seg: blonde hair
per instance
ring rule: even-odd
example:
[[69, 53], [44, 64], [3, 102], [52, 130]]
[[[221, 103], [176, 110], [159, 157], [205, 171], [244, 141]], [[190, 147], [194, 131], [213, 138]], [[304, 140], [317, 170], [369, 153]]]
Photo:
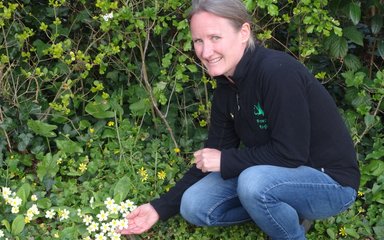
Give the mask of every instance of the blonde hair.
[[[240, 30], [245, 22], [252, 26], [252, 21], [250, 16], [246, 9], [245, 5], [239, 0], [192, 0], [192, 8], [189, 14], [188, 20], [190, 21], [194, 14], [204, 11], [227, 19], [231, 22], [235, 29]], [[251, 34], [247, 44], [247, 48], [251, 49], [255, 49], [255, 37]]]

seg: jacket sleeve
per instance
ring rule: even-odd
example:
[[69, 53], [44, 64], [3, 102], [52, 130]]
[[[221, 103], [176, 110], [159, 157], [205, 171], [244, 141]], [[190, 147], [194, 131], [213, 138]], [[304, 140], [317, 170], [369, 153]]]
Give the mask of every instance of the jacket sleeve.
[[[205, 143], [205, 147], [220, 149], [224, 148], [237, 147], [239, 142], [239, 140], [234, 131], [233, 123], [229, 118], [225, 117], [225, 112], [226, 104], [218, 104], [219, 101], [217, 100], [220, 95], [225, 94], [225, 89], [223, 92], [221, 88], [216, 90], [213, 99], [211, 114], [211, 122], [207, 140]], [[203, 173], [193, 165], [175, 185], [169, 191], [158, 198], [150, 202], [151, 204], [159, 214], [161, 220], [165, 220], [179, 213], [181, 199], [184, 192], [191, 186], [202, 178], [208, 174]]]
[[182, 196], [185, 190], [207, 174], [203, 173], [193, 165], [184, 175], [167, 193], [163, 194], [160, 198], [152, 200], [150, 203], [155, 209], [159, 215], [161, 220], [166, 220], [171, 217], [179, 213], [180, 205]]
[[221, 156], [221, 174], [224, 179], [238, 176], [243, 170], [251, 166], [264, 164], [287, 167], [296, 167], [304, 164], [308, 161], [310, 140], [310, 113], [308, 99], [306, 92], [306, 78], [311, 77], [310, 73], [299, 63], [293, 60], [288, 61], [275, 58], [268, 63], [264, 64], [264, 70], [259, 81], [261, 81], [260, 88], [261, 96], [265, 114], [266, 114], [270, 139], [264, 145], [253, 147], [247, 147], [239, 149], [235, 148], [223, 149]]

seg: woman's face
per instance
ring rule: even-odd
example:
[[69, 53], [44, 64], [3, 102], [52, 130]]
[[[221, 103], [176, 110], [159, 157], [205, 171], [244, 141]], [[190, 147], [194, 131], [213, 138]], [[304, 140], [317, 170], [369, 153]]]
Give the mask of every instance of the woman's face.
[[228, 19], [203, 11], [197, 13], [192, 16], [190, 24], [191, 33], [195, 51], [197, 56], [202, 62], [206, 68], [208, 73], [211, 77], [222, 75], [229, 76], [233, 75], [236, 67], [244, 53], [250, 34], [250, 27], [248, 23], [244, 23], [240, 30], [235, 29], [234, 27]]

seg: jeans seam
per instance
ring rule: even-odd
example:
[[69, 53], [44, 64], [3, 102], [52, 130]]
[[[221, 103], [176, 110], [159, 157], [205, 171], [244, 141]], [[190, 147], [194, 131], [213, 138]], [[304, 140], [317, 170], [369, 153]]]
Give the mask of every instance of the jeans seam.
[[[286, 232], [282, 226], [278, 224], [278, 223], [273, 217], [269, 210], [266, 203], [266, 196], [267, 192], [268, 192], [274, 188], [275, 188], [281, 185], [287, 184], [300, 186], [311, 185], [315, 185], [312, 183], [308, 184], [304, 183], [299, 183], [287, 181], [288, 182], [281, 182], [269, 187], [262, 192], [262, 199], [264, 207], [267, 211], [267, 215], [278, 228], [281, 229], [284, 234], [288, 239], [289, 236], [287, 232]], [[317, 186], [329, 186], [342, 187], [341, 185], [336, 182], [334, 183], [325, 183], [317, 184]], [[340, 211], [341, 212], [348, 204], [348, 206], [354, 202], [354, 200], [350, 200], [347, 205], [346, 203]]]
[[[211, 215], [214, 210], [225, 202], [231, 199], [233, 199], [237, 197], [239, 195], [235, 194], [233, 195], [231, 195], [213, 205], [208, 211], [207, 213], [206, 222], [211, 226], [212, 224], [210, 218], [211, 220]], [[216, 221], [215, 224], [231, 224], [240, 223], [246, 221], [245, 219], [244, 221], [226, 222], [225, 223], [223, 222]]]

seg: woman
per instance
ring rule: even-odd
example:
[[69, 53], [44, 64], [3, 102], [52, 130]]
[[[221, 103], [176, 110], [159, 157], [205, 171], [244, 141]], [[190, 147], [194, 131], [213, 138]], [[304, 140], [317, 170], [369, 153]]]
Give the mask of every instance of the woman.
[[129, 226], [121, 233], [126, 234], [139, 234], [149, 229], [160, 219], [164, 220], [180, 212], [187, 221], [198, 226], [223, 226], [253, 220], [257, 226], [273, 239], [305, 239], [305, 231], [299, 219], [321, 219], [335, 215], [345, 210], [354, 202], [358, 188], [360, 175], [351, 138], [334, 102], [326, 90], [305, 67], [287, 54], [257, 46], [252, 36], [251, 25], [246, 9], [240, 0], [194, 0], [190, 17], [190, 28], [195, 51], [197, 56], [205, 66], [208, 73], [217, 80], [218, 86], [214, 93], [212, 105], [211, 124], [205, 147], [195, 152], [195, 164], [171, 190], [159, 198], [141, 206], [128, 216]]

